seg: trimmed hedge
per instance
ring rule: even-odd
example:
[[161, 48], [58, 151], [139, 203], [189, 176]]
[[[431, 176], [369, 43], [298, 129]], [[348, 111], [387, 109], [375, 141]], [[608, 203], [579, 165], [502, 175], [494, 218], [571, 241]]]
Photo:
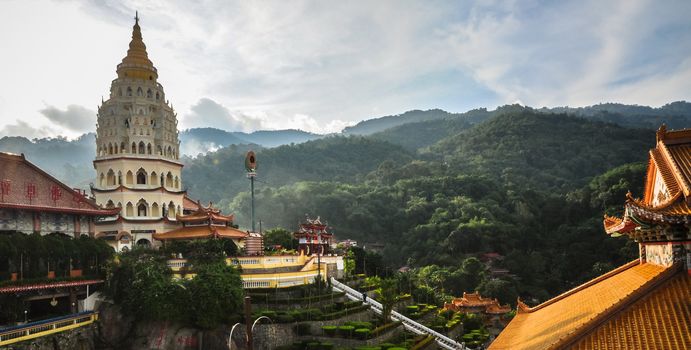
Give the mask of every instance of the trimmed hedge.
[[354, 331], [354, 327], [352, 326], [339, 326], [338, 328], [338, 332], [341, 336], [349, 338], [352, 337], [353, 331]]
[[360, 306], [331, 313], [322, 315], [322, 320], [331, 320], [343, 317], [344, 315], [360, 312], [369, 309], [369, 305], [360, 305]]
[[369, 338], [371, 332], [369, 329], [365, 328], [361, 328], [359, 329], [355, 329], [354, 333], [358, 339], [365, 340]]
[[321, 327], [323, 328], [322, 329], [325, 334], [331, 336], [335, 336], [338, 326], [326, 325]]
[[344, 323], [346, 324], [344, 325], [356, 327], [356, 329], [365, 328], [369, 330], [373, 329], [374, 325], [370, 322], [362, 321], [349, 321]]

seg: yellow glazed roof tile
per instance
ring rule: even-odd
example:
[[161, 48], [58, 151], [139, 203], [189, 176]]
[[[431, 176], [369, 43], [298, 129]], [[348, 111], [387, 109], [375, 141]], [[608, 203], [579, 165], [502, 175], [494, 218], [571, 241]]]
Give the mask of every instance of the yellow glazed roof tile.
[[658, 287], [651, 293], [620, 312], [612, 318], [587, 335], [574, 345], [572, 349], [579, 350], [639, 349], [656, 350], [691, 349], [691, 277], [683, 271]]
[[509, 349], [513, 350], [530, 349], [554, 349], [584, 331], [596, 321], [610, 313], [625, 303], [626, 299], [652, 283], [668, 269], [661, 266], [646, 263], [640, 264], [634, 261], [535, 307], [519, 311], [511, 322], [490, 346], [489, 349], [496, 350]]

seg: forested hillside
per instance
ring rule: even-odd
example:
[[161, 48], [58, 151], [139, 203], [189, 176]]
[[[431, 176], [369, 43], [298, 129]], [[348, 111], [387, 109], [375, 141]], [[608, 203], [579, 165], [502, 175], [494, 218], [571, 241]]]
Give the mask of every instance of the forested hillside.
[[[346, 182], [353, 182], [364, 179], [365, 175], [377, 168], [382, 162], [389, 161], [399, 164], [411, 160], [413, 156], [400, 147], [386, 142], [354, 136], [349, 137], [333, 136], [300, 144], [266, 149], [254, 148], [258, 161], [258, 187], [276, 187], [301, 181], [319, 181], [324, 180]], [[252, 147], [248, 145], [232, 146], [195, 158], [186, 158], [183, 170], [183, 178], [191, 196], [216, 202], [225, 199], [226, 203], [238, 193], [249, 189], [249, 183], [245, 176], [244, 161], [245, 153]]]
[[[562, 115], [540, 113], [526, 108], [504, 114], [443, 139], [412, 160], [388, 160], [381, 163], [361, 181], [346, 183], [325, 178], [320, 181], [300, 182], [280, 187], [260, 183], [257, 194], [257, 216], [265, 228], [280, 226], [294, 229], [295, 223], [306, 213], [326, 219], [339, 239], [352, 238], [364, 243], [385, 243], [384, 259], [391, 267], [436, 265], [448, 272], [443, 289], [460, 292], [481, 288], [491, 295], [502, 293], [501, 300], [514, 301], [517, 295], [543, 300], [609, 268], [633, 258], [636, 250], [627, 240], [610, 238], [602, 231], [602, 216], [605, 211], [620, 210], [627, 190], [640, 194], [644, 173], [643, 162], [655, 139], [653, 130], [639, 130]], [[505, 257], [501, 265], [518, 277], [493, 280], [494, 285], [480, 285], [453, 279], [453, 272], [466, 257], [494, 251]], [[235, 197], [229, 208], [244, 227], [248, 225], [249, 194], [245, 192]]]

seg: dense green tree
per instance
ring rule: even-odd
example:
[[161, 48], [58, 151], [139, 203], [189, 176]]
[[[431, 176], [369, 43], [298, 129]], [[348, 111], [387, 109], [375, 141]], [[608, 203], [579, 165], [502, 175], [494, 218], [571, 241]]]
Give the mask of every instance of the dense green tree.
[[281, 228], [273, 228], [275, 229], [266, 230], [264, 233], [264, 243], [265, 247], [271, 247], [277, 245], [281, 246], [285, 249], [297, 249], [297, 240], [293, 236], [291, 232], [285, 229]]
[[236, 268], [227, 265], [222, 261], [194, 265], [196, 277], [185, 284], [189, 294], [188, 305], [190, 309], [190, 315], [195, 325], [209, 329], [228, 321], [241, 310], [243, 293], [242, 284], [239, 272]]
[[377, 296], [377, 300], [382, 304], [382, 317], [386, 322], [390, 321], [390, 317], [392, 309], [398, 299], [398, 295], [397, 291], [396, 280], [392, 278], [381, 279], [380, 287], [376, 289]]

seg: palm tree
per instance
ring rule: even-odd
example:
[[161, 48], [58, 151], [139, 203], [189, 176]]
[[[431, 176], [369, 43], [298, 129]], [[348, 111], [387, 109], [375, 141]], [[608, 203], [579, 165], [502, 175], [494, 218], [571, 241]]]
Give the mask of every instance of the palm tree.
[[376, 291], [379, 301], [382, 305], [382, 316], [385, 322], [389, 321], [392, 309], [398, 298], [396, 287], [396, 281], [391, 278], [381, 280], [380, 287]]

